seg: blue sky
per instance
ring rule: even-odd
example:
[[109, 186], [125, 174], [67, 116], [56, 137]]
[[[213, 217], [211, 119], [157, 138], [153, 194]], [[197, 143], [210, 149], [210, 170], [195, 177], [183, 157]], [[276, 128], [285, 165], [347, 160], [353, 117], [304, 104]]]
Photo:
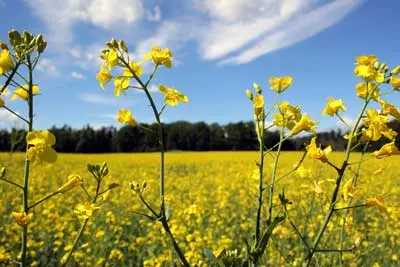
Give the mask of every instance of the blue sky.
[[[252, 106], [243, 92], [256, 81], [264, 88], [267, 107], [275, 95], [269, 90], [268, 81], [270, 76], [292, 75], [294, 80], [294, 85], [283, 94], [282, 98], [300, 106], [314, 119], [319, 120], [319, 130], [335, 127], [339, 124], [333, 117], [322, 117], [321, 112], [329, 96], [342, 97], [349, 110], [343, 115], [350, 121], [356, 116], [362, 101], [355, 96], [354, 86], [359, 81], [353, 76], [354, 58], [361, 54], [376, 54], [380, 60], [393, 67], [400, 63], [400, 37], [398, 33], [400, 22], [400, 0], [375, 1], [371, 0], [251, 0], [48, 0], [0, 0], [0, 14], [1, 20], [0, 39], [5, 40], [9, 29], [28, 30], [36, 34], [41, 33], [48, 42], [48, 47], [34, 76], [43, 94], [36, 97], [36, 128], [47, 128], [67, 124], [77, 128], [89, 124], [95, 127], [113, 125], [118, 126], [115, 116], [119, 108], [131, 109], [136, 119], [143, 122], [154, 121], [144, 93], [129, 91], [128, 96], [114, 97], [111, 83], [105, 92], [101, 90], [95, 77], [100, 65], [98, 55], [105, 42], [113, 37], [125, 40], [135, 60], [142, 60], [144, 54], [154, 45], [170, 48], [174, 52], [175, 66], [171, 69], [162, 68], [152, 84], [154, 88], [161, 83], [176, 88], [189, 96], [190, 102], [165, 110], [164, 121], [169, 122], [177, 120], [200, 121], [224, 123], [252, 119]], [[0, 112], [0, 128], [22, 124], [4, 110]], [[8, 105], [23, 115], [26, 109], [24, 103], [7, 101]], [[400, 105], [400, 98], [396, 94], [390, 96], [390, 103]], [[155, 91], [155, 97], [160, 105], [163, 97]], [[146, 73], [150, 71], [152, 65], [144, 64]]]

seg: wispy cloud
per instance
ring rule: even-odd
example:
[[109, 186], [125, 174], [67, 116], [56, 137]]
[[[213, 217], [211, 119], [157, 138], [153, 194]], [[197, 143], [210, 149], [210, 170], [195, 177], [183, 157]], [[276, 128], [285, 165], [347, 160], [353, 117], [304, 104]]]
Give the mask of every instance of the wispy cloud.
[[10, 129], [8, 128], [14, 127], [21, 128], [18, 122], [19, 122], [19, 120], [16, 116], [4, 109], [0, 109], [0, 128], [5, 128]]
[[79, 95], [79, 99], [82, 101], [94, 104], [98, 104], [116, 106], [128, 106], [129, 102], [121, 97], [117, 98], [118, 97], [112, 97], [101, 94], [91, 93], [84, 93]]
[[223, 64], [241, 64], [249, 62], [265, 54], [297, 43], [311, 37], [336, 24], [362, 2], [359, 0], [338, 0], [330, 3], [294, 18], [286, 21], [281, 25], [272, 31], [248, 48], [245, 49], [236, 56], [230, 57], [220, 62]]
[[78, 80], [82, 80], [87, 79], [85, 78], [87, 77], [82, 74], [75, 71], [71, 72], [71, 77]]

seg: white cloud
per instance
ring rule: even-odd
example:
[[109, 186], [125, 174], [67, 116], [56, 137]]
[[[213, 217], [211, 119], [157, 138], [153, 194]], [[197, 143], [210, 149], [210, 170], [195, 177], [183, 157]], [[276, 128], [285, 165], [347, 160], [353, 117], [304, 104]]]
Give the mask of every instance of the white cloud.
[[84, 93], [79, 95], [79, 99], [82, 101], [95, 104], [99, 104], [117, 106], [125, 106], [129, 105], [129, 102], [121, 96], [122, 97], [111, 97], [103, 94], [89, 93]]
[[56, 76], [59, 75], [59, 71], [58, 69], [52, 60], [48, 58], [41, 58], [36, 66], [39, 71]]
[[[158, 93], [159, 91], [159, 89], [157, 85], [153, 84], [149, 86], [148, 85], [148, 89], [150, 93]], [[144, 91], [140, 89], [135, 89], [135, 92], [140, 93], [144, 93]], [[139, 84], [136, 85], [139, 86]]]
[[13, 127], [20, 128], [19, 122], [19, 118], [14, 115], [6, 110], [4, 109], [0, 109], [0, 129], [9, 129]]
[[150, 12], [152, 11], [146, 10], [146, 19], [149, 21], [153, 22], [157, 22], [161, 20], [161, 10], [159, 6], [158, 5], [154, 7], [154, 13]]
[[144, 8], [141, 0], [119, 0], [117, 4], [114, 0], [25, 0], [35, 13], [41, 19], [46, 23], [50, 33], [51, 41], [59, 44], [71, 42], [73, 38], [72, 29], [74, 25], [80, 22], [86, 22], [106, 29], [110, 29], [119, 25], [132, 23], [140, 19], [144, 13]]
[[336, 24], [358, 5], [362, 1], [358, 0], [337, 0], [290, 20], [286, 21], [275, 30], [271, 32], [250, 47], [241, 52], [240, 54], [221, 61], [222, 64], [228, 63], [235, 64], [241, 64], [249, 62], [265, 54], [297, 43], [311, 37]]
[[82, 80], [87, 79], [85, 78], [87, 77], [82, 74], [75, 71], [74, 70], [71, 74], [71, 77], [78, 80]]

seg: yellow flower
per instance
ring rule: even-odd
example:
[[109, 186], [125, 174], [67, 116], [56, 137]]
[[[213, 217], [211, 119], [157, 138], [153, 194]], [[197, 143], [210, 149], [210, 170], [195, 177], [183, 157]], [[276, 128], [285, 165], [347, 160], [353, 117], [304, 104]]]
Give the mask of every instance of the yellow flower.
[[356, 58], [356, 63], [360, 65], [372, 65], [377, 61], [377, 57], [374, 55], [361, 55]]
[[343, 103], [342, 99], [337, 99], [336, 101], [333, 97], [329, 97], [328, 102], [325, 108], [323, 109], [322, 114], [323, 115], [325, 116], [327, 114], [331, 116], [334, 116], [339, 110], [346, 111], [346, 107], [343, 104]]
[[356, 85], [356, 90], [357, 96], [363, 99], [365, 99], [369, 96], [371, 95], [371, 98], [375, 100], [375, 101], [379, 101], [380, 98], [379, 93], [379, 89], [375, 83], [368, 83], [368, 87], [365, 82], [361, 82]]
[[162, 49], [156, 46], [154, 46], [153, 48], [152, 46], [152, 51], [145, 55], [144, 58], [147, 60], [152, 60], [154, 64], [159, 65], [163, 65], [167, 67], [167, 68], [171, 68], [172, 66], [172, 61], [171, 61], [173, 56], [171, 52], [168, 48]]
[[390, 79], [390, 81], [391, 85], [395, 88], [400, 89], [400, 78], [398, 77], [392, 76]]
[[26, 139], [27, 144], [30, 146], [28, 150], [27, 155], [28, 159], [33, 162], [40, 163], [46, 162], [47, 163], [53, 163], [56, 161], [57, 157], [56, 151], [52, 147], [55, 143], [55, 137], [50, 131], [44, 130], [46, 131], [36, 131], [28, 132]]
[[381, 113], [384, 115], [390, 115], [397, 119], [398, 120], [400, 120], [400, 112], [398, 108], [397, 107], [382, 100], [380, 103], [382, 109]]
[[293, 82], [293, 78], [290, 76], [285, 76], [283, 77], [271, 77], [269, 80], [270, 86], [271, 84], [271, 89], [277, 92], [277, 93], [281, 93], [291, 86]]
[[97, 75], [96, 74], [96, 79], [100, 82], [100, 86], [103, 90], [105, 89], [105, 85], [112, 79], [112, 75], [111, 75], [110, 71], [102, 66], [101, 66], [99, 71]]
[[331, 146], [326, 147], [323, 151], [320, 147], [321, 146], [317, 146], [316, 141], [316, 137], [313, 137], [311, 140], [310, 144], [306, 146], [307, 153], [311, 158], [319, 160], [325, 163], [325, 162], [329, 161], [328, 160], [327, 156], [331, 153], [332, 149]]
[[84, 204], [79, 204], [75, 206], [74, 212], [78, 217], [79, 219], [83, 220], [87, 219], [93, 215], [94, 211], [100, 208], [94, 204], [89, 202], [85, 202]]
[[68, 191], [75, 187], [77, 187], [83, 184], [83, 179], [78, 175], [70, 175], [69, 177], [68, 175], [68, 179], [67, 183], [66, 183], [57, 190], [58, 192], [63, 193], [67, 192]]
[[133, 127], [137, 126], [137, 122], [132, 116], [132, 112], [126, 109], [120, 109], [118, 113], [118, 117], [117, 118], [119, 123], [125, 123]]
[[2, 75], [7, 72], [12, 70], [14, 67], [14, 63], [10, 55], [10, 54], [9, 50], [5, 49], [0, 52], [0, 75]]
[[[27, 84], [22, 87], [17, 88], [13, 93], [12, 97], [11, 95], [11, 100], [16, 100], [18, 97], [26, 101], [28, 101], [29, 97], [29, 84], [28, 86]], [[37, 85], [33, 85], [32, 90], [32, 94], [34, 95], [38, 95], [39, 93], [39, 88]]]
[[160, 84], [159, 89], [164, 95], [164, 99], [165, 103], [166, 104], [170, 106], [174, 106], [178, 105], [179, 102], [188, 103], [188, 97], [183, 94], [174, 88], [170, 88]]
[[254, 113], [255, 120], [259, 121], [263, 119], [264, 113], [264, 100], [263, 95], [257, 94], [257, 95], [253, 97], [253, 101]]
[[376, 69], [375, 69], [374, 65], [377, 61], [377, 57], [373, 55], [365, 56], [367, 55], [363, 55], [356, 58], [356, 65], [354, 69], [354, 73], [357, 77], [361, 77], [362, 78], [366, 81], [370, 81], [375, 80], [376, 82], [381, 83], [384, 81], [384, 74]]
[[312, 120], [311, 119], [307, 114], [302, 114], [301, 119], [296, 123], [292, 129], [291, 134], [291, 135], [295, 135], [301, 132], [302, 131], [315, 131], [316, 129], [316, 122]]
[[367, 118], [363, 119], [364, 124], [369, 128], [365, 129], [362, 129], [362, 134], [363, 134], [360, 140], [361, 142], [368, 141], [378, 141], [382, 136], [382, 135], [386, 137], [391, 140], [393, 140], [397, 135], [397, 133], [388, 127], [386, 123], [390, 122], [388, 117], [384, 115], [380, 115], [377, 111], [373, 109], [369, 109], [366, 113], [367, 114]]
[[394, 141], [384, 145], [380, 148], [381, 149], [372, 153], [372, 154], [375, 158], [380, 159], [396, 154], [400, 154], [399, 148], [396, 145]]
[[110, 51], [105, 52], [104, 56], [105, 64], [109, 69], [113, 67], [118, 65], [119, 61], [118, 55], [116, 51], [114, 49], [108, 50]]
[[279, 109], [280, 113], [276, 114], [273, 114], [274, 124], [279, 127], [287, 127], [290, 131], [294, 127], [296, 123], [300, 120], [302, 116], [301, 114], [301, 110], [299, 106], [294, 106], [290, 105], [288, 101], [283, 101], [276, 107]]
[[377, 196], [379, 197], [371, 198], [367, 199], [366, 204], [368, 206], [374, 206], [378, 207], [380, 211], [387, 213], [388, 212], [384, 202], [384, 200], [382, 196]]
[[141, 66], [141, 62], [135, 62], [131, 61], [130, 63], [129, 61], [129, 68], [124, 68], [124, 72], [123, 74], [124, 76], [133, 77], [132, 70], [135, 73], [136, 77], [140, 77], [143, 73], [143, 68]]
[[115, 78], [114, 83], [115, 90], [114, 92], [115, 96], [119, 97], [121, 92], [127, 90], [130, 84], [130, 79], [129, 77], [119, 76]]
[[28, 224], [31, 219], [33, 215], [31, 214], [29, 214], [29, 215], [24, 212], [12, 212], [12, 216], [15, 220], [18, 225], [22, 227]]

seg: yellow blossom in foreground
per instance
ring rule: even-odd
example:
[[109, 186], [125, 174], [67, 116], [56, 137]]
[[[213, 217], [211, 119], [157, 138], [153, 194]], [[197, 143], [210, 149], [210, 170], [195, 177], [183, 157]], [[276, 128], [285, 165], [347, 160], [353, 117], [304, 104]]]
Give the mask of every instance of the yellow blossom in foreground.
[[399, 89], [400, 89], [400, 78], [398, 77], [392, 76], [390, 79], [390, 83], [394, 88]]
[[133, 76], [132, 72], [137, 76], [135, 77], [140, 77], [143, 73], [143, 68], [141, 66], [141, 62], [136, 62], [132, 61], [130, 62], [129, 63], [129, 68], [124, 68], [124, 72], [123, 74], [124, 76], [133, 77], [134, 75]]
[[56, 140], [54, 135], [50, 131], [44, 130], [46, 131], [36, 131], [28, 132], [26, 139], [27, 144], [30, 146], [28, 150], [27, 155], [28, 159], [33, 162], [40, 163], [46, 162], [47, 163], [54, 163], [57, 158], [57, 153], [52, 147], [55, 143]]
[[126, 109], [120, 109], [117, 116], [118, 122], [123, 123], [125, 123], [133, 127], [137, 126], [137, 122], [132, 116], [132, 112]]
[[163, 65], [167, 67], [167, 68], [171, 68], [172, 66], [172, 57], [173, 57], [172, 53], [168, 48], [162, 49], [156, 46], [154, 46], [153, 48], [152, 46], [152, 51], [145, 55], [144, 58], [147, 60], [152, 60], [154, 64], [159, 65]]
[[74, 212], [78, 217], [79, 219], [83, 220], [87, 219], [93, 215], [94, 211], [100, 208], [94, 204], [89, 202], [85, 202], [84, 204], [79, 204], [75, 206]]
[[254, 116], [255, 120], [259, 121], [263, 119], [264, 115], [264, 100], [263, 95], [257, 94], [257, 95], [253, 97], [253, 98]]
[[119, 76], [115, 78], [114, 83], [115, 90], [114, 92], [115, 96], [119, 97], [121, 92], [127, 90], [130, 84], [130, 79], [129, 77]]
[[379, 197], [371, 198], [367, 199], [366, 204], [368, 206], [374, 206], [378, 207], [380, 211], [387, 213], [388, 212], [382, 196], [377, 196]]
[[382, 107], [382, 112], [380, 112], [384, 115], [390, 115], [397, 119], [398, 120], [400, 120], [400, 112], [398, 108], [397, 107], [382, 100], [381, 102], [380, 100], [381, 109]]
[[343, 104], [343, 103], [342, 99], [334, 99], [333, 97], [329, 97], [326, 107], [323, 109], [322, 114], [324, 116], [328, 114], [330, 116], [334, 116], [339, 110], [346, 111], [346, 107]]
[[328, 160], [327, 156], [332, 152], [332, 150], [331, 146], [326, 147], [323, 151], [316, 143], [316, 137], [313, 137], [311, 140], [310, 144], [306, 146], [307, 153], [311, 158], [319, 160], [323, 162], [327, 162]]
[[367, 118], [363, 119], [364, 124], [369, 127], [366, 129], [362, 129], [362, 134], [363, 134], [360, 140], [362, 142], [371, 140], [373, 141], [377, 141], [383, 136], [387, 137], [388, 139], [393, 140], [397, 135], [397, 133], [393, 130], [388, 127], [387, 123], [389, 122], [389, 118], [388, 117], [384, 115], [380, 115], [377, 111], [373, 109], [369, 109], [366, 113], [367, 114]]
[[67, 192], [68, 191], [75, 187], [77, 187], [83, 184], [83, 179], [78, 175], [70, 175], [69, 177], [68, 175], [68, 179], [67, 183], [66, 183], [57, 190], [58, 192], [63, 193]]
[[303, 131], [315, 131], [316, 129], [316, 122], [312, 120], [311, 119], [307, 114], [302, 114], [301, 118], [294, 126], [291, 132], [291, 135], [295, 135]]
[[100, 86], [103, 90], [105, 89], [105, 85], [112, 79], [112, 75], [111, 75], [110, 71], [102, 66], [101, 66], [99, 71], [96, 76], [96, 79], [100, 82]]
[[373, 55], [365, 56], [367, 55], [363, 55], [356, 58], [356, 65], [354, 69], [354, 74], [359, 77], [363, 78], [366, 81], [371, 81], [373, 80], [379, 83], [380, 83], [384, 82], [384, 78], [385, 78], [384, 74], [376, 69], [375, 69], [374, 65], [377, 61], [377, 57]]
[[28, 224], [31, 219], [33, 215], [31, 214], [29, 214], [29, 215], [24, 212], [12, 212], [12, 216], [15, 220], [18, 225], [22, 227]]
[[293, 78], [290, 76], [285, 76], [283, 77], [271, 77], [269, 80], [270, 86], [271, 84], [271, 89], [277, 92], [277, 93], [281, 93], [291, 86], [293, 82]]
[[12, 70], [14, 67], [14, 63], [10, 55], [10, 51], [6, 49], [3, 49], [0, 53], [0, 75], [2, 75], [7, 72]]
[[109, 68], [111, 68], [118, 65], [119, 61], [118, 55], [116, 51], [113, 49], [110, 50], [106, 52], [105, 53], [103, 58], [105, 62], [105, 65]]
[[159, 89], [164, 95], [164, 99], [165, 103], [166, 104], [170, 106], [174, 106], [178, 105], [179, 102], [188, 103], [188, 97], [183, 94], [174, 88], [167, 87], [163, 85], [161, 85], [160, 84]]
[[378, 159], [384, 158], [395, 154], [400, 154], [399, 148], [396, 145], [394, 141], [393, 141], [382, 146], [381, 149], [372, 153], [373, 156]]
[[361, 82], [356, 85], [356, 90], [357, 96], [363, 99], [365, 99], [369, 96], [371, 95], [371, 98], [376, 101], [379, 101], [380, 98], [379, 93], [379, 89], [375, 83], [368, 83], [368, 87], [365, 82]]
[[[16, 100], [18, 97], [26, 101], [28, 101], [29, 95], [29, 85], [27, 84], [22, 87], [17, 88], [13, 93], [12, 97], [11, 95], [11, 100]], [[38, 95], [39, 93], [39, 88], [37, 85], [33, 85], [32, 90], [32, 94], [34, 95]]]

